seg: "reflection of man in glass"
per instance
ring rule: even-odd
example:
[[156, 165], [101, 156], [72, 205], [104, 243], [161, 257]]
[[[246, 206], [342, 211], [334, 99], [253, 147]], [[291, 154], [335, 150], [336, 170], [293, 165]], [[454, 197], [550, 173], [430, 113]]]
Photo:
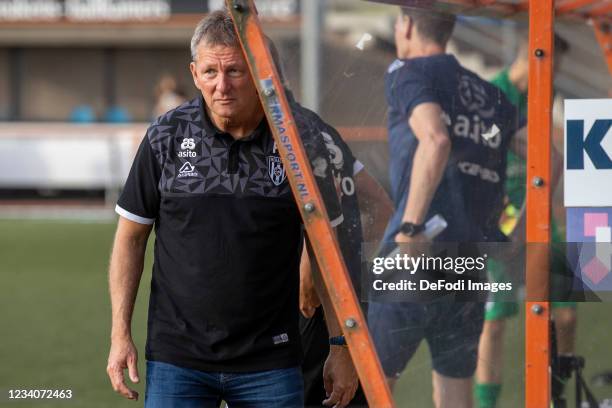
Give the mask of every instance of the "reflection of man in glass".
[[[502, 379], [503, 345], [506, 319], [518, 314], [518, 304], [516, 299], [499, 292], [494, 294], [486, 306], [485, 321], [479, 347], [479, 362], [476, 374], [475, 394], [479, 408], [492, 408], [496, 406], [501, 390]], [[505, 187], [506, 205], [501, 218], [501, 228], [505, 234], [522, 241], [525, 234], [523, 223], [518, 223], [526, 198], [526, 161], [522, 158], [509, 150], [507, 158], [507, 167]], [[527, 96], [529, 65], [529, 47], [527, 31], [522, 36], [515, 59], [510, 66], [496, 75], [491, 82], [496, 85], [517, 108], [521, 123], [525, 121], [527, 116]], [[576, 321], [576, 302], [551, 302], [557, 330], [557, 344], [561, 354], [572, 354], [574, 350]], [[559, 58], [568, 51], [569, 45], [559, 36], [555, 34], [555, 69], [559, 67]], [[507, 272], [502, 264], [488, 265], [492, 281], [507, 281]], [[553, 250], [552, 268], [555, 277], [565, 266], [564, 255], [555, 251], [556, 245]], [[563, 242], [556, 222], [552, 218], [551, 227], [551, 238], [554, 244]], [[553, 186], [557, 184], [553, 180]]]
[[[268, 39], [268, 46], [286, 92], [296, 123], [307, 123], [327, 147], [330, 156], [331, 172], [336, 181], [344, 220], [336, 229], [338, 242], [356, 293], [360, 294], [359, 275], [361, 268], [361, 243], [379, 241], [392, 211], [392, 204], [385, 191], [367, 171], [362, 163], [356, 158], [337, 130], [327, 123], [318, 115], [299, 104], [294, 97], [285, 78], [283, 64], [278, 50], [272, 41]], [[333, 327], [331, 332], [327, 326], [330, 322], [324, 315], [315, 287], [311, 259], [304, 250], [300, 266], [300, 333], [303, 352], [302, 371], [304, 382], [305, 407], [332, 406], [339, 407], [366, 407], [367, 402], [361, 386], [355, 390], [358, 385], [357, 377], [346, 347], [344, 336], [333, 336], [329, 334], [341, 329]], [[332, 368], [326, 361], [330, 353], [338, 354], [334, 368], [333, 389], [330, 389]], [[364, 220], [362, 232], [362, 215]]]
[[[385, 241], [408, 244], [425, 241], [422, 224], [439, 213], [449, 224], [435, 239], [442, 242], [483, 242], [504, 239], [498, 228], [499, 214], [503, 205], [503, 187], [509, 142], [516, 129], [516, 110], [495, 87], [461, 66], [454, 57], [445, 53], [446, 44], [452, 33], [455, 21], [454, 16], [426, 10], [403, 8], [394, 28], [398, 59], [387, 70], [385, 90], [389, 111], [390, 176], [396, 211], [389, 224], [385, 236]], [[482, 329], [484, 308], [482, 303], [452, 303], [448, 301], [437, 301], [425, 304], [404, 303], [371, 303], [368, 315], [372, 333], [385, 372], [392, 387], [423, 339], [427, 341], [432, 355], [434, 400], [437, 407], [463, 408], [472, 406], [471, 378], [476, 368], [478, 341]]]

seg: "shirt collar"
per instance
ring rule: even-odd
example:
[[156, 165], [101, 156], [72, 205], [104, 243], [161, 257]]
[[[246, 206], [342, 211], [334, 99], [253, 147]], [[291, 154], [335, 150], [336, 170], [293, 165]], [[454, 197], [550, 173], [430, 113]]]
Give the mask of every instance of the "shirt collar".
[[[212, 137], [220, 137], [227, 138], [234, 140], [232, 136], [229, 133], [222, 131], [215, 126], [208, 114], [203, 96], [199, 97], [200, 110], [202, 121], [202, 125], [205, 132], [207, 136]], [[252, 133], [248, 136], [239, 141], [244, 142], [252, 141], [256, 139], [263, 133], [268, 129], [268, 125], [265, 115]]]

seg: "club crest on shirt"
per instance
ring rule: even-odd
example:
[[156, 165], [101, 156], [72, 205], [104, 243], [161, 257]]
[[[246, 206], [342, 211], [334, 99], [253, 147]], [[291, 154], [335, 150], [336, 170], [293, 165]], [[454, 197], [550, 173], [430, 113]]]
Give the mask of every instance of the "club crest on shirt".
[[267, 156], [268, 172], [270, 178], [274, 185], [279, 186], [285, 181], [286, 177], [286, 173], [280, 157], [276, 156]]

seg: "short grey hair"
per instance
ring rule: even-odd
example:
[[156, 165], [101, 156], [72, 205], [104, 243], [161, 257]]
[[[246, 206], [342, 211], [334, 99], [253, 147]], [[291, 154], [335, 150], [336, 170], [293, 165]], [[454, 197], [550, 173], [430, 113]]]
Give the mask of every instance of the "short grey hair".
[[190, 48], [192, 61], [195, 61], [197, 56], [197, 46], [203, 41], [208, 45], [214, 46], [219, 45], [238, 48], [240, 47], [238, 39], [235, 30], [233, 20], [227, 11], [223, 10], [217, 10], [209, 14], [201, 20], [197, 25], [191, 40]]

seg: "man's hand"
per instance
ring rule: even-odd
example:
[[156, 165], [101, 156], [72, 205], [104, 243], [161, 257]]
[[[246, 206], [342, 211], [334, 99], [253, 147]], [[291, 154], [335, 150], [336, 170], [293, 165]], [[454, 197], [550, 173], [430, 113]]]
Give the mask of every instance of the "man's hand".
[[317, 307], [321, 306], [321, 302], [314, 287], [307, 288], [305, 285], [301, 284], [300, 287], [300, 293], [299, 304], [300, 310], [303, 316], [307, 318], [312, 318], [315, 312]]
[[[358, 385], [358, 379], [349, 352], [348, 348], [340, 346], [330, 346], [330, 352], [323, 369], [323, 376], [324, 386], [328, 398], [323, 401], [323, 405], [330, 406], [337, 408], [342, 408], [347, 406], [354, 396]], [[328, 293], [324, 287], [322, 278], [315, 261], [312, 266], [308, 268], [310, 278], [322, 303], [324, 310], [326, 323], [330, 336], [336, 336], [342, 333]], [[315, 259], [310, 248], [308, 241], [305, 246], [311, 259]]]
[[130, 327], [134, 305], [143, 268], [146, 245], [152, 226], [134, 222], [120, 216], [111, 257], [109, 272], [109, 284], [112, 314], [111, 341], [111, 346], [108, 359], [107, 372], [114, 390], [129, 399], [138, 400], [138, 393], [125, 386], [123, 370], [128, 369], [130, 378], [135, 384], [139, 381], [137, 369], [137, 352], [131, 337]]
[[422, 235], [424, 234], [417, 234], [413, 236], [412, 237], [400, 232], [396, 234], [394, 238], [396, 243], [399, 244], [411, 244], [424, 243], [429, 242], [427, 238]]
[[111, 346], [108, 360], [107, 373], [110, 379], [112, 386], [115, 391], [128, 399], [134, 400], [138, 400], [138, 393], [126, 386], [124, 378], [124, 369], [128, 368], [129, 378], [134, 383], [138, 383], [139, 379], [137, 365], [137, 350], [131, 338], [126, 338], [119, 340], [113, 340]]
[[396, 234], [394, 238], [396, 243], [400, 246], [399, 249], [399, 253], [408, 255], [413, 257], [417, 257], [422, 254], [428, 254], [431, 245], [431, 241], [426, 238], [423, 234], [417, 234], [411, 237], [407, 235], [400, 232], [401, 233]]
[[323, 373], [324, 387], [328, 398], [322, 402], [324, 406], [332, 406], [335, 408], [342, 408], [347, 406], [353, 398], [358, 386], [358, 380], [348, 348], [340, 346], [330, 346], [330, 352], [324, 366]]

